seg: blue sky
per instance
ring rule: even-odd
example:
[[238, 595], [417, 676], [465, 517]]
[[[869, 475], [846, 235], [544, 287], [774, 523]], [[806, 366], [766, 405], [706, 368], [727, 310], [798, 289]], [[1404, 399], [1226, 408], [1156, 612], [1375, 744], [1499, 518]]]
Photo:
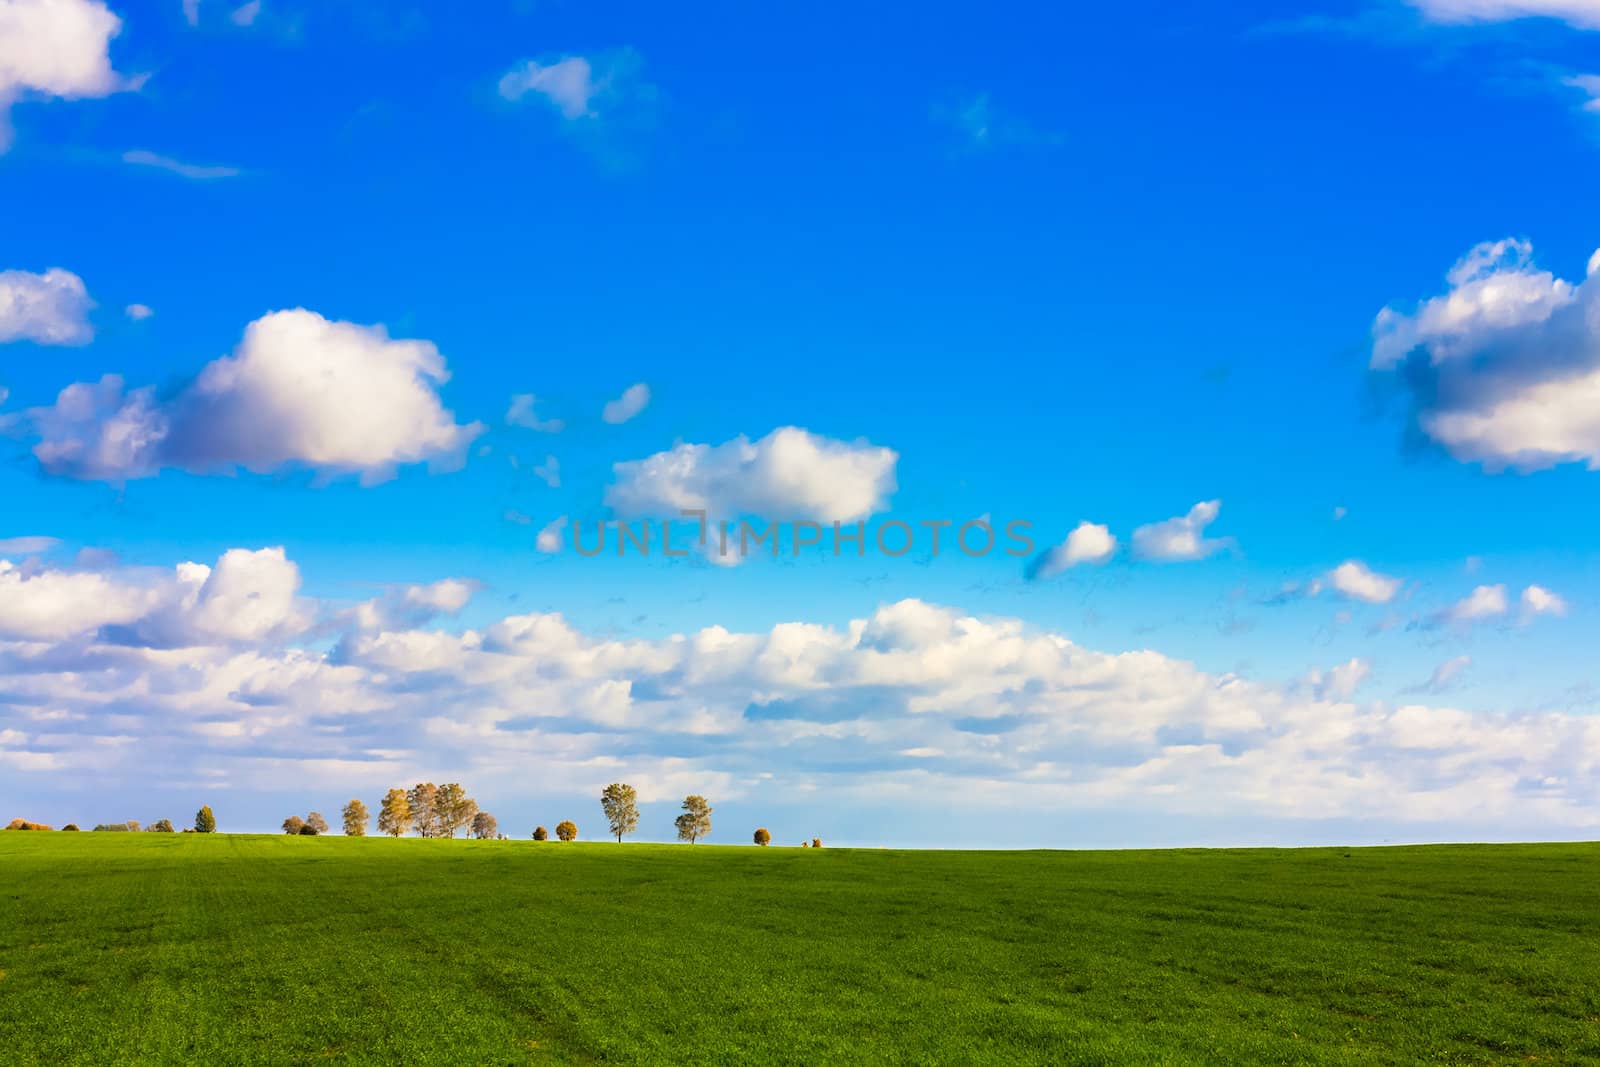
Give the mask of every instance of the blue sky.
[[[1592, 185], [1600, 125], [1600, 8], [1587, 0], [1433, 0], [1355, 5], [1038, 11], [1036, 5], [666, 9], [645, 4], [326, 5], [0, 1], [0, 103], [7, 104], [0, 284], [0, 803], [46, 822], [174, 817], [210, 801], [227, 829], [269, 829], [286, 814], [422, 779], [460, 779], [516, 833], [567, 817], [598, 825], [594, 793], [618, 776], [638, 783], [651, 807], [644, 836], [667, 837], [675, 798], [705, 791], [737, 841], [763, 821], [778, 834], [878, 845], [973, 842], [1048, 845], [1594, 836], [1600, 744], [1592, 660], [1600, 419], [1600, 283], [1589, 280], [1600, 220]], [[570, 523], [669, 518], [690, 497], [735, 520], [1029, 522], [1038, 555], [1088, 524], [1055, 561], [953, 553], [706, 561], [577, 556]], [[1159, 525], [1209, 506], [1191, 544]]]

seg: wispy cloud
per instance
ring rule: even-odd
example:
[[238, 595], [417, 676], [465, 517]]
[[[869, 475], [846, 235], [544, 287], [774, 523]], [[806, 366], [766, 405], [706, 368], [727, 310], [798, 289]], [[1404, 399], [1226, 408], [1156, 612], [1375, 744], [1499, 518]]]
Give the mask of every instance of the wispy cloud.
[[212, 180], [239, 176], [242, 172], [239, 168], [230, 166], [193, 164], [145, 150], [131, 150], [123, 153], [122, 160], [128, 164], [150, 167], [167, 171], [192, 180]]
[[969, 150], [983, 150], [1009, 146], [1054, 146], [1062, 143], [1063, 137], [1058, 133], [1042, 130], [1026, 119], [997, 108], [987, 92], [981, 92], [950, 104], [938, 104], [933, 109], [933, 118], [956, 133], [962, 146]]

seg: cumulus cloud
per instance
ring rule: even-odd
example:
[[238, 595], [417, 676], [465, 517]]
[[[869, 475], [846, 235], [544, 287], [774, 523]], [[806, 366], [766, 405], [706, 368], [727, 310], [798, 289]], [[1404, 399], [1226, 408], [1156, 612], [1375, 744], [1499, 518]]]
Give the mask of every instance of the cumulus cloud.
[[137, 321], [142, 321], [153, 316], [154, 312], [149, 306], [139, 303], [134, 303], [126, 306], [125, 313], [130, 320]]
[[1600, 112], [1600, 75], [1594, 74], [1584, 74], [1567, 77], [1563, 79], [1563, 84], [1571, 88], [1577, 89], [1586, 95], [1586, 99], [1582, 105], [1583, 110], [1593, 112]]
[[1567, 613], [1568, 605], [1560, 595], [1538, 585], [1528, 585], [1522, 592], [1520, 598], [1521, 611], [1524, 621], [1529, 621], [1536, 616], [1545, 614], [1562, 616]]
[[[1133, 809], [1198, 817], [1356, 818], [1420, 824], [1469, 819], [1480, 825], [1595, 827], [1600, 796], [1600, 720], [1578, 713], [1485, 714], [1440, 707], [1351, 702], [1367, 667], [1355, 659], [1299, 685], [1277, 686], [1204, 671], [1151, 650], [1112, 654], [1082, 647], [1059, 633], [917, 600], [890, 603], [840, 626], [795, 620], [752, 632], [716, 626], [644, 640], [589, 634], [555, 613], [516, 614], [477, 628], [411, 629], [404, 611], [345, 612], [346, 633], [331, 652], [305, 620], [330, 608], [295, 596], [298, 575], [279, 551], [227, 553], [214, 569], [190, 564], [162, 573], [48, 571], [30, 577], [0, 569], [0, 743], [8, 766], [159, 787], [205, 775], [221, 787], [270, 795], [292, 780], [301, 788], [349, 791], [449, 772], [506, 797], [528, 792], [528, 762], [536, 755], [557, 787], [583, 793], [626, 774], [650, 801], [701, 787], [727, 797], [828, 794], [856, 804], [962, 795], [972, 806]], [[379, 599], [444, 611], [464, 603], [465, 589], [438, 582]], [[169, 626], [192, 644], [136, 640]]]
[[1464, 625], [1505, 615], [1508, 608], [1506, 588], [1503, 584], [1478, 586], [1469, 594], [1435, 617], [1435, 623], [1451, 625]]
[[8, 0], [0, 5], [0, 153], [8, 149], [11, 143], [10, 106], [29, 94], [68, 99], [104, 97], [133, 85], [114, 71], [109, 54], [110, 41], [120, 33], [121, 20], [98, 0]]
[[1203, 536], [1205, 530], [1217, 517], [1220, 511], [1220, 499], [1197, 503], [1186, 515], [1136, 528], [1131, 536], [1134, 555], [1142, 559], [1164, 561], [1182, 561], [1204, 559], [1231, 545], [1231, 539], [1208, 539]]
[[720, 445], [679, 443], [673, 450], [614, 465], [615, 482], [606, 491], [605, 502], [621, 515], [677, 518], [682, 510], [704, 510], [713, 520], [750, 514], [781, 520], [854, 521], [884, 510], [896, 488], [897, 452], [861, 441], [847, 442], [817, 435], [796, 427], [783, 427], [754, 442], [742, 435]]
[[143, 166], [167, 171], [192, 180], [210, 180], [238, 176], [241, 172], [239, 168], [228, 166], [192, 164], [145, 150], [131, 150], [124, 153], [122, 157], [123, 161], [132, 165]]
[[480, 424], [458, 425], [442, 404], [436, 389], [450, 378], [438, 349], [428, 341], [391, 339], [382, 328], [328, 320], [313, 312], [299, 309], [271, 313], [251, 323], [233, 355], [209, 363], [190, 384], [171, 397], [159, 396], [153, 386], [127, 391], [119, 376], [68, 386], [53, 406], [29, 412], [40, 439], [33, 452], [47, 472], [74, 478], [119, 482], [150, 476], [167, 467], [199, 473], [229, 472], [240, 467], [257, 473], [302, 466], [329, 476], [358, 473], [364, 485], [387, 479], [399, 464], [455, 461], [483, 428]]
[[1449, 292], [1426, 301], [1410, 314], [1386, 307], [1375, 320], [1371, 367], [1379, 373], [1391, 372], [1410, 398], [1416, 430], [1461, 461], [1481, 463], [1488, 470], [1537, 470], [1565, 462], [1585, 462], [1591, 470], [1600, 467], [1600, 275], [1600, 254], [1591, 259], [1587, 278], [1573, 284], [1535, 266], [1528, 242], [1511, 239], [1477, 245], [1447, 276]]
[[1118, 542], [1106, 526], [1083, 521], [1071, 531], [1065, 541], [1046, 550], [1030, 563], [1027, 573], [1029, 578], [1050, 578], [1080, 564], [1103, 564], [1114, 555]]
[[602, 413], [602, 420], [609, 424], [619, 424], [629, 421], [643, 411], [650, 401], [651, 393], [647, 383], [636, 383], [625, 390], [620, 397], [605, 404]]
[[1324, 671], [1314, 670], [1307, 676], [1307, 683], [1315, 698], [1321, 700], [1348, 700], [1371, 672], [1370, 661], [1357, 657]]
[[53, 268], [37, 274], [19, 270], [0, 271], [0, 343], [28, 341], [43, 345], [79, 345], [88, 343], [94, 337], [87, 314], [94, 305], [81, 278], [66, 269]]
[[1349, 560], [1330, 571], [1327, 577], [1327, 583], [1338, 592], [1347, 597], [1369, 603], [1387, 603], [1396, 596], [1403, 584], [1400, 579], [1374, 572], [1364, 563], [1358, 560]]
[[1457, 24], [1507, 21], [1536, 17], [1556, 19], [1584, 29], [1600, 29], [1600, 0], [1409, 0], [1425, 15], [1436, 22]]

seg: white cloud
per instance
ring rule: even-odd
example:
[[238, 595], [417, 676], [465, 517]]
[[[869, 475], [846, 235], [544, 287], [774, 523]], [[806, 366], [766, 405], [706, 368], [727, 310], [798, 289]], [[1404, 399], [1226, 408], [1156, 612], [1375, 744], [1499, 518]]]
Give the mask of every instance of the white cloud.
[[[279, 550], [225, 554], [214, 569], [187, 563], [167, 572], [0, 571], [0, 753], [8, 770], [89, 774], [110, 789], [136, 782], [155, 789], [200, 778], [243, 794], [274, 795], [290, 777], [312, 791], [370, 789], [440, 773], [470, 781], [481, 796], [527, 796], [529, 759], [547, 769], [539, 788], [585, 794], [624, 773], [650, 798], [703, 789], [724, 797], [830, 795], [850, 806], [961, 795], [971, 807], [1134, 810], [1233, 820], [1271, 808], [1280, 818], [1381, 820], [1385, 825], [1594, 826], [1600, 823], [1600, 721], [1584, 713], [1485, 714], [1444, 707], [1351, 702], [1368, 668], [1356, 659], [1287, 687], [1210, 674], [1154, 651], [1105, 654], [1011, 618], [984, 618], [913, 599], [889, 604], [840, 626], [794, 621], [744, 633], [714, 625], [648, 640], [588, 634], [556, 614], [523, 614], [471, 629], [400, 629], [383, 608], [378, 627], [365, 626], [361, 609], [341, 616], [349, 629], [332, 652], [323, 651], [327, 628], [305, 625], [331, 606], [297, 597], [298, 572]], [[465, 588], [439, 582], [380, 598], [394, 607], [415, 599], [427, 611], [464, 605]]]
[[188, 387], [170, 399], [159, 398], [152, 387], [125, 392], [120, 378], [111, 375], [96, 384], [79, 383], [63, 390], [54, 406], [29, 412], [41, 440], [33, 451], [48, 472], [77, 478], [119, 481], [150, 476], [167, 466], [204, 474], [243, 468], [260, 473], [303, 465], [329, 476], [358, 473], [365, 485], [385, 480], [399, 464], [455, 461], [483, 428], [480, 424], [458, 425], [441, 403], [436, 389], [450, 378], [437, 348], [428, 341], [391, 339], [381, 327], [331, 321], [313, 312], [299, 309], [271, 313], [249, 324], [234, 354], [209, 363]]
[[553, 454], [547, 456], [543, 464], [532, 468], [534, 474], [552, 488], [559, 488], [561, 484], [560, 465], [558, 458]]
[[134, 321], [141, 321], [150, 318], [154, 313], [153, 309], [146, 305], [137, 303], [127, 305], [125, 312], [128, 318]]
[[1348, 515], [1348, 509], [1343, 506], [1336, 506], [1333, 510], [1332, 516], [1334, 521], [1341, 521]]
[[609, 424], [619, 424], [627, 422], [642, 412], [651, 400], [651, 391], [646, 383], [636, 383], [625, 390], [620, 397], [605, 404], [602, 414], [603, 421]]
[[564, 545], [564, 531], [569, 521], [567, 516], [563, 515], [550, 522], [540, 530], [536, 538], [536, 548], [543, 553], [557, 553], [561, 551]]
[[1317, 700], [1348, 700], [1364, 680], [1370, 675], [1371, 667], [1370, 662], [1362, 658], [1353, 658], [1326, 671], [1314, 670], [1307, 677], [1308, 685]]
[[98, 0], [5, 0], [0, 3], [0, 153], [11, 146], [10, 106], [30, 93], [66, 99], [103, 97], [130, 87], [130, 83], [113, 70], [109, 54], [110, 41], [119, 34], [122, 21]]
[[[1586, 74], [1567, 77], [1563, 79], [1563, 84], [1571, 88], [1578, 89], [1588, 97], [1582, 106], [1584, 111], [1600, 112], [1600, 75], [1592, 74]], [[1594, 272], [1591, 266], [1590, 274]]]
[[201, 0], [182, 0], [182, 9], [186, 22], [192, 27], [198, 25], [199, 19], [199, 12]]
[[1078, 564], [1103, 564], [1114, 555], [1118, 542], [1105, 525], [1099, 525], [1084, 521], [1071, 531], [1063, 543], [1048, 549], [1033, 561], [1028, 570], [1029, 578], [1050, 578]]
[[1530, 620], [1536, 616], [1544, 614], [1563, 616], [1569, 611], [1566, 601], [1559, 595], [1543, 587], [1536, 585], [1528, 585], [1522, 592], [1520, 597], [1521, 611], [1524, 621]]
[[1400, 579], [1383, 575], [1373, 571], [1364, 563], [1358, 560], [1349, 560], [1334, 568], [1327, 576], [1328, 584], [1344, 596], [1369, 603], [1386, 603], [1392, 600], [1404, 584]]
[[261, 5], [261, 0], [250, 0], [235, 9], [230, 16], [232, 22], [236, 25], [247, 27], [255, 22], [260, 13]]
[[93, 330], [88, 321], [88, 312], [94, 306], [81, 279], [70, 271], [52, 268], [38, 274], [17, 270], [0, 271], [0, 344], [24, 340], [43, 345], [80, 345], [93, 339]]
[[552, 433], [561, 432], [565, 426], [564, 421], [559, 419], [541, 420], [537, 415], [535, 409], [538, 400], [534, 394], [518, 394], [513, 396], [505, 420], [508, 424], [541, 432]]
[[1480, 463], [1493, 472], [1509, 468], [1530, 471], [1577, 460], [1600, 469], [1600, 276], [1593, 258], [1587, 279], [1574, 284], [1534, 267], [1528, 243], [1510, 239], [1478, 245], [1448, 274], [1449, 293], [1424, 302], [1413, 314], [1384, 309], [1375, 321], [1372, 367], [1379, 372], [1402, 370], [1394, 380], [1410, 394], [1417, 428], [1459, 460]]
[[1558, 19], [1582, 29], [1600, 29], [1600, 0], [1409, 0], [1413, 5], [1434, 21], [1445, 23], [1471, 23], [1507, 21], [1533, 17]]
[[1134, 554], [1141, 559], [1165, 561], [1182, 561], [1203, 559], [1224, 549], [1231, 543], [1231, 539], [1207, 539], [1203, 537], [1204, 531], [1217, 517], [1220, 511], [1220, 499], [1197, 503], [1186, 515], [1139, 527], [1132, 532], [1132, 545]]
[[1435, 623], [1464, 625], [1504, 615], [1509, 610], [1505, 584], [1479, 585], [1469, 594], [1435, 617]]
[[713, 520], [749, 514], [780, 520], [855, 521], [885, 509], [896, 488], [895, 471], [898, 455], [893, 450], [859, 441], [852, 443], [824, 437], [796, 427], [783, 427], [754, 442], [742, 435], [721, 445], [685, 444], [640, 460], [614, 464], [615, 482], [606, 490], [606, 503], [623, 515], [676, 518], [682, 510], [704, 509]]
[[134, 165], [150, 167], [167, 171], [194, 180], [210, 180], [238, 176], [241, 172], [239, 168], [228, 166], [206, 165], [191, 164], [145, 150], [131, 150], [124, 153], [122, 157], [124, 162]]
[[534, 60], [525, 60], [502, 76], [498, 85], [500, 96], [515, 101], [531, 93], [543, 96], [569, 120], [594, 116], [590, 103], [604, 90], [604, 82], [598, 82], [589, 60], [581, 56], [568, 56], [548, 64], [542, 64]]

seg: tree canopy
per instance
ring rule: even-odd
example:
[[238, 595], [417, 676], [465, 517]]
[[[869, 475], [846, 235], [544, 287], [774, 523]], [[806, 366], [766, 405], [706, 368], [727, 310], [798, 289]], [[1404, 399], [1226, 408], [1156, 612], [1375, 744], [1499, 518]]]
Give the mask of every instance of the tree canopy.
[[622, 783], [612, 783], [603, 790], [601, 801], [610, 831], [620, 843], [624, 835], [632, 833], [636, 830], [639, 820], [636, 790], [630, 785]]
[[370, 815], [364, 803], [359, 799], [352, 798], [344, 807], [342, 813], [343, 830], [346, 836], [365, 836]]
[[407, 833], [412, 825], [413, 817], [406, 790], [396, 788], [388, 791], [382, 800], [378, 820], [379, 831], [393, 837], [400, 837]]
[[708, 836], [712, 827], [711, 817], [712, 809], [705, 797], [698, 795], [690, 795], [683, 801], [681, 814], [676, 818], [675, 823], [679, 839], [693, 843], [702, 837]]
[[201, 833], [212, 833], [216, 831], [216, 821], [213, 813], [208, 804], [198, 810], [195, 817], [194, 830]]

